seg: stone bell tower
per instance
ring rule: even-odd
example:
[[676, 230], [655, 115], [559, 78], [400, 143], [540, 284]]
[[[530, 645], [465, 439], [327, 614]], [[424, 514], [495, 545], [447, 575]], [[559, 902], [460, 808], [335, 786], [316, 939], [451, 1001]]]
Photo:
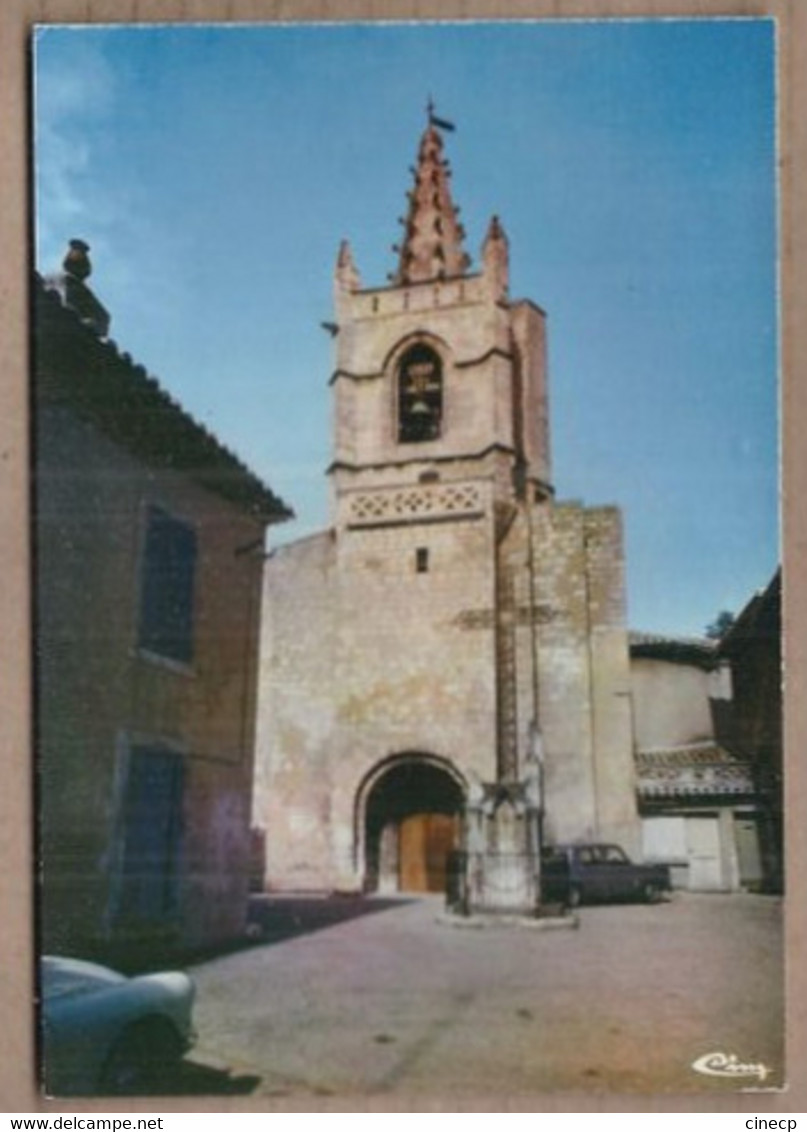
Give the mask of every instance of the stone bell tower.
[[[351, 562], [356, 545], [369, 549], [368, 534], [396, 528], [408, 531], [416, 572], [429, 570], [429, 533], [439, 524], [473, 523], [483, 544], [481, 575], [490, 595], [487, 605], [494, 748], [490, 763], [467, 790], [463, 845], [474, 857], [478, 891], [469, 893], [472, 906], [528, 909], [536, 905], [539, 833], [536, 767], [519, 766], [514, 658], [510, 650], [513, 602], [500, 561], [505, 535], [519, 509], [551, 498], [544, 313], [532, 303], [509, 301], [509, 241], [497, 216], [491, 218], [481, 250], [481, 270], [472, 272], [440, 130], [430, 108], [428, 124], [421, 138], [400, 243], [394, 247], [399, 263], [386, 288], [363, 288], [348, 243], [341, 244], [336, 269], [337, 366], [334, 374], [336, 450], [332, 469], [336, 525], [343, 563]], [[532, 735], [538, 734], [534, 706], [531, 717]], [[531, 769], [531, 793], [523, 784]], [[354, 532], [365, 535], [357, 545], [351, 536]]]
[[334, 280], [334, 368], [329, 381], [333, 400], [332, 519], [330, 529], [275, 550], [266, 564], [255, 821], [267, 830], [267, 884], [278, 886], [407, 891], [444, 890], [446, 850], [467, 853], [469, 906], [510, 910], [534, 909], [538, 900], [538, 845], [542, 831], [554, 840], [606, 836], [629, 845], [635, 810], [632, 789], [627, 664], [619, 512], [554, 502], [548, 420], [545, 314], [533, 302], [510, 298], [508, 239], [496, 216], [488, 224], [476, 269], [469, 259], [439, 121], [430, 109], [412, 173], [394, 270], [384, 286], [364, 285], [347, 242], [339, 247]]
[[464, 246], [465, 233], [451, 191], [451, 170], [432, 114], [420, 144], [400, 242], [397, 268], [386, 287], [363, 288], [347, 241], [340, 247], [335, 276], [337, 366], [333, 378], [335, 401], [335, 458], [332, 467], [337, 525], [341, 530], [370, 521], [477, 512], [488, 505], [508, 507], [517, 496], [529, 491], [535, 499], [551, 495], [545, 359], [545, 314], [530, 302], [509, 303], [508, 239], [496, 216], [491, 220], [481, 251], [481, 270], [473, 271]]

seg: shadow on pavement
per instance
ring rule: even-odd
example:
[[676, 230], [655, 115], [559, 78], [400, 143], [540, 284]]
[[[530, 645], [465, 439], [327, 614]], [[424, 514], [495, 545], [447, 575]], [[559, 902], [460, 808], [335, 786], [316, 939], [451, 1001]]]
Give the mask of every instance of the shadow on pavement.
[[[263, 1079], [259, 1076], [251, 1073], [237, 1073], [224, 1066], [215, 1066], [194, 1061], [192, 1053], [177, 1065], [163, 1070], [159, 1075], [159, 1079], [152, 1082], [143, 1082], [141, 1086], [126, 1093], [126, 1097], [160, 1097], [224, 1095], [236, 1096], [252, 1094]], [[59, 1098], [77, 1096], [108, 1097], [113, 1096], [118, 1100], [123, 1099], [118, 1092], [112, 1093], [99, 1091], [92, 1094], [67, 1090], [58, 1094]]]
[[184, 950], [157, 942], [148, 945], [140, 942], [121, 947], [113, 952], [106, 948], [96, 953], [86, 953], [81, 957], [108, 965], [127, 975], [136, 975], [152, 971], [183, 968], [258, 946], [282, 942], [301, 935], [312, 933], [361, 916], [381, 912], [410, 903], [413, 899], [328, 894], [309, 895], [252, 894], [249, 899], [246, 934], [214, 946]]
[[333, 926], [365, 915], [377, 913], [412, 902], [403, 898], [389, 899], [359, 896], [297, 896], [257, 894], [250, 898], [248, 921], [248, 933], [252, 942], [258, 944], [276, 943]]
[[192, 1055], [180, 1067], [170, 1089], [170, 1095], [198, 1095], [202, 1096], [219, 1095], [247, 1095], [255, 1091], [261, 1080], [259, 1076], [252, 1074], [236, 1074], [229, 1070], [215, 1068], [193, 1062]]

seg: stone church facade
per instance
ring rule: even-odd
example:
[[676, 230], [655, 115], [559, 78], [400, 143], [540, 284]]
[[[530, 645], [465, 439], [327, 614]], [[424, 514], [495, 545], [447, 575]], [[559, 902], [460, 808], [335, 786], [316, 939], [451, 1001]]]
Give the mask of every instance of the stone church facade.
[[443, 888], [446, 850], [462, 846], [465, 805], [489, 782], [518, 782], [531, 759], [540, 761], [543, 839], [553, 842], [583, 839], [615, 840], [636, 853], [641, 841], [635, 791], [621, 517], [617, 508], [557, 502], [551, 472], [545, 313], [534, 303], [509, 297], [507, 236], [495, 216], [482, 243], [480, 271], [470, 270], [438, 122], [431, 117], [420, 144], [396, 272], [385, 287], [363, 286], [347, 243], [340, 248], [335, 275], [335, 367], [331, 382], [333, 400], [332, 525], [328, 530], [275, 550], [266, 562], [255, 790], [255, 821], [266, 837], [266, 886], [271, 889], [423, 890]]

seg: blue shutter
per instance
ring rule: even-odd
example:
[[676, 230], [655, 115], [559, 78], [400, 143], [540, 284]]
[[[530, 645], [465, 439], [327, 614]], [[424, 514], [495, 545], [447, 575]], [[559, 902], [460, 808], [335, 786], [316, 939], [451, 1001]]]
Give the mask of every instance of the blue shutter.
[[131, 751], [124, 802], [124, 848], [120, 914], [125, 920], [160, 921], [175, 910], [179, 876], [179, 856], [182, 808], [183, 765], [180, 755], [157, 748], [136, 748]]
[[197, 554], [196, 532], [188, 525], [178, 521], [155, 506], [149, 509], [143, 565], [139, 642], [140, 646], [156, 654], [188, 664], [193, 658], [193, 622], [194, 584]]

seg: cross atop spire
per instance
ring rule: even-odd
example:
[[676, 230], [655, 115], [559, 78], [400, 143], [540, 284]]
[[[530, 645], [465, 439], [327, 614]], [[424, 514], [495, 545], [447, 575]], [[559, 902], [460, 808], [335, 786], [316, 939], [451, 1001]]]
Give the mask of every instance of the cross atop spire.
[[443, 155], [443, 142], [439, 129], [453, 130], [453, 124], [435, 117], [431, 96], [427, 104], [428, 125], [421, 138], [414, 176], [414, 188], [408, 193], [409, 203], [408, 215], [401, 221], [405, 229], [404, 240], [393, 249], [399, 253], [398, 271], [392, 277], [397, 285], [429, 281], [464, 274], [470, 264], [470, 259], [463, 249], [464, 230], [458, 219], [459, 209], [454, 206], [450, 189], [450, 169]]

